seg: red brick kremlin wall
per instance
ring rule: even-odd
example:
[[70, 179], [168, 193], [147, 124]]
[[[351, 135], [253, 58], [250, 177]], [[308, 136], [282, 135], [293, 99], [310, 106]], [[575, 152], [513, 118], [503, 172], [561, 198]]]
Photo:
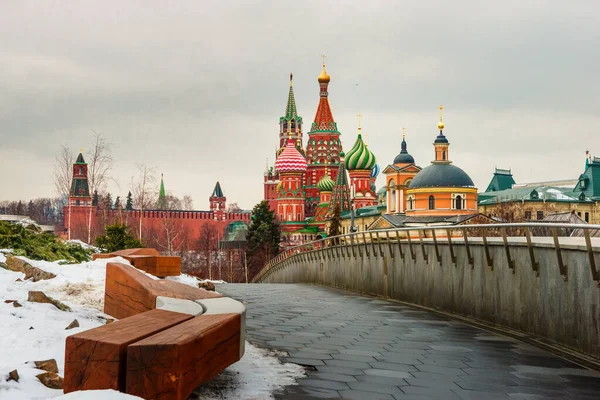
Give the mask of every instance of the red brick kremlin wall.
[[168, 211], [150, 210], [146, 211], [132, 210], [103, 210], [88, 206], [65, 206], [64, 211], [64, 227], [63, 236], [68, 237], [68, 228], [71, 233], [70, 238], [88, 242], [88, 226], [91, 211], [91, 241], [93, 245], [95, 237], [104, 233], [104, 227], [119, 221], [127, 225], [134, 237], [139, 238], [140, 224], [140, 218], [142, 222], [142, 241], [144, 245], [156, 248], [160, 251], [178, 251], [196, 249], [199, 241], [203, 235], [203, 226], [209, 226], [215, 228], [218, 241], [222, 238], [225, 228], [230, 222], [239, 221], [250, 223], [251, 213], [236, 212], [232, 213], [205, 211]]

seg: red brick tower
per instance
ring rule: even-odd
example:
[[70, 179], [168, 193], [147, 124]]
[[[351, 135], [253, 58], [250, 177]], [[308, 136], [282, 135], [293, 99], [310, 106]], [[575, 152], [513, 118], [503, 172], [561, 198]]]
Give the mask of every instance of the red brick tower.
[[210, 211], [213, 212], [214, 218], [216, 220], [222, 220], [226, 219], [226, 198], [224, 195], [219, 182], [217, 182], [210, 198], [209, 197], [210, 205]]
[[68, 199], [68, 205], [64, 208], [65, 222], [65, 227], [67, 230], [67, 237], [69, 240], [73, 237], [82, 237], [86, 236], [87, 221], [91, 212], [92, 204], [92, 197], [90, 193], [88, 179], [88, 165], [85, 161], [81, 152], [80, 152], [73, 167], [73, 176]]
[[306, 157], [308, 164], [305, 180], [306, 200], [306, 216], [315, 216], [319, 201], [319, 192], [317, 184], [325, 174], [326, 166], [331, 164], [331, 179], [336, 179], [339, 162], [339, 155], [342, 148], [340, 137], [336, 122], [334, 121], [328, 100], [328, 86], [330, 81], [330, 77], [327, 73], [325, 67], [325, 62], [323, 62], [322, 71], [318, 78], [320, 89], [320, 100], [314, 121], [312, 124], [307, 143]]

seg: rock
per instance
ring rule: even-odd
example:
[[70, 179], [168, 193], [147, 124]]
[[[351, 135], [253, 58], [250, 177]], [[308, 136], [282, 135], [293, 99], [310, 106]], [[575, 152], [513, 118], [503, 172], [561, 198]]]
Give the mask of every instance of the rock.
[[5, 300], [4, 302], [8, 304], [11, 303], [15, 302], [17, 300]]
[[48, 303], [52, 304], [59, 309], [63, 311], [71, 311], [70, 307], [64, 304], [59, 301], [47, 296], [41, 291], [28, 291], [28, 301], [32, 302], [43, 303]]
[[14, 281], [17, 282], [22, 282], [24, 281], [20, 278], [18, 278]]
[[37, 369], [40, 369], [45, 371], [48, 372], [58, 373], [58, 368], [57, 363], [55, 359], [47, 359], [49, 360], [38, 361], [34, 361], [34, 365], [35, 364]]
[[8, 270], [9, 270], [9, 269], [6, 263], [2, 262], [0, 262], [0, 268], [2, 268]]
[[204, 289], [210, 291], [215, 291], [215, 287], [213, 283], [209, 281], [202, 281], [204, 282], [199, 282], [198, 285], [199, 288]]
[[18, 301], [14, 301], [13, 303], [13, 307], [18, 308], [23, 306], [18, 302]]
[[36, 376], [40, 381], [43, 384], [47, 387], [53, 389], [63, 389], [64, 380], [57, 373], [51, 372], [46, 372]]
[[33, 330], [34, 328], [32, 326], [28, 329], [30, 330]]
[[64, 329], [67, 330], [68, 330], [79, 327], [80, 326], [77, 319], [75, 319]]
[[25, 272], [25, 266], [33, 267], [30, 264], [25, 261], [21, 259], [11, 255], [6, 257], [6, 264], [9, 270], [16, 272]]
[[52, 279], [56, 277], [56, 275], [36, 267], [30, 266], [26, 266], [25, 269], [25, 278], [26, 280], [32, 278], [33, 278], [33, 282], [36, 282], [40, 280], [45, 280]]
[[107, 325], [115, 321], [115, 319], [109, 318], [107, 318], [106, 321], [106, 325]]
[[10, 372], [9, 371], [8, 378], [5, 380], [10, 381], [14, 381], [18, 382], [19, 380], [19, 375], [17, 370], [16, 369]]

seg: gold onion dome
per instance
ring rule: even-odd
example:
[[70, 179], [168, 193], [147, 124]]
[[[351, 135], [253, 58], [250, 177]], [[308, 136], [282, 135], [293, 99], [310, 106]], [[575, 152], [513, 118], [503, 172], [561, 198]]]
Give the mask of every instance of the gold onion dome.
[[329, 83], [330, 81], [330, 76], [327, 74], [324, 63], [323, 66], [322, 71], [318, 78], [318, 82], [321, 83]]

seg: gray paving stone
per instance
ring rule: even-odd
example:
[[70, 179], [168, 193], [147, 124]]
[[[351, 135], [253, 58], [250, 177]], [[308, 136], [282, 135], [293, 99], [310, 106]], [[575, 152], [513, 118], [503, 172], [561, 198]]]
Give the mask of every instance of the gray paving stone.
[[341, 360], [351, 361], [366, 362], [376, 361], [374, 357], [361, 355], [344, 354], [340, 352], [339, 354], [333, 354], [332, 356], [334, 359]]
[[322, 365], [324, 366], [320, 366], [316, 367], [318, 372], [325, 372], [336, 373], [340, 374], [356, 376], [359, 375], [364, 375], [364, 371], [361, 369], [336, 366], [326, 365]]
[[365, 375], [372, 375], [384, 377], [395, 378], [408, 378], [412, 376], [407, 372], [398, 371], [392, 370], [376, 369], [372, 368], [372, 369], [364, 369]]
[[324, 363], [325, 365], [336, 366], [352, 368], [364, 369], [368, 369], [372, 367], [368, 363], [364, 362], [350, 361], [333, 359], [331, 360], [325, 360]]
[[340, 350], [339, 353], [344, 354], [353, 355], [364, 356], [377, 357], [381, 357], [381, 353], [377, 352], [363, 350], [353, 349], [347, 349], [343, 350]]
[[356, 390], [343, 390], [339, 392], [342, 398], [352, 400], [395, 400], [393, 396], [389, 394], [376, 393]]
[[307, 351], [299, 351], [297, 352], [290, 352], [289, 355], [290, 357], [295, 358], [317, 359], [323, 360], [328, 359], [332, 359], [331, 355], [324, 353], [313, 352]]
[[349, 382], [348, 385], [354, 390], [386, 394], [395, 395], [403, 394], [399, 387], [395, 386], [384, 386], [379, 384], [366, 382]]
[[324, 363], [322, 360], [318, 359], [302, 358], [287, 357], [283, 359], [286, 361], [284, 362], [289, 362], [301, 365], [308, 366], [315, 366], [324, 365]]
[[377, 369], [382, 369], [389, 370], [406, 372], [419, 371], [415, 366], [411, 365], [399, 364], [395, 363], [381, 362], [377, 361], [375, 362], [369, 362], [372, 368]]
[[308, 372], [308, 376], [311, 378], [314, 378], [334, 381], [345, 382], [357, 382], [356, 378], [351, 375], [346, 375], [338, 373], [322, 372]]
[[349, 389], [349, 387], [346, 383], [342, 382], [317, 379], [308, 378], [299, 380], [298, 384], [302, 386], [306, 386], [314, 388], [318, 388], [336, 390], [342, 390]]

